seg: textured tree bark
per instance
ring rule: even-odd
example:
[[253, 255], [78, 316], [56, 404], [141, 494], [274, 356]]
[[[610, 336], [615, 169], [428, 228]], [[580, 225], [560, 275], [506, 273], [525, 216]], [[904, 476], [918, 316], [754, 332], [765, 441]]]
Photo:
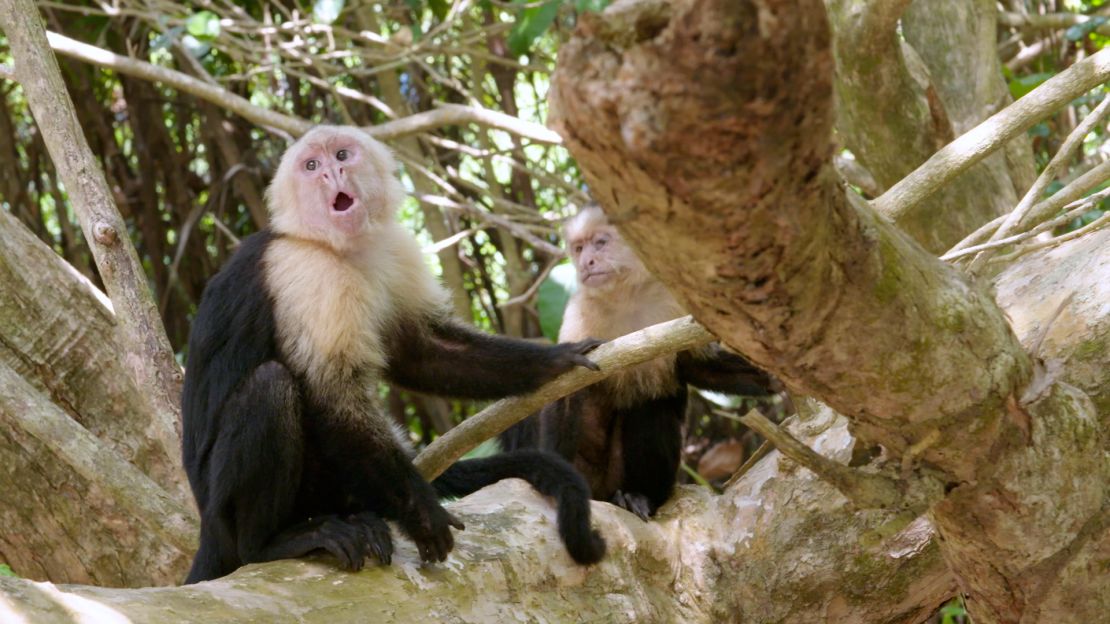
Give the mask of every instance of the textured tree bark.
[[[907, 175], [942, 146], [1010, 103], [995, 47], [996, 11], [993, 0], [890, 1], [836, 0], [828, 4], [833, 28], [836, 66], [837, 126], [841, 140], [885, 190]], [[1035, 177], [1029, 141], [1024, 135], [1008, 143], [1006, 151], [993, 154], [898, 220], [898, 225], [931, 252], [942, 253], [981, 224], [1013, 208]], [[900, 18], [905, 37], [897, 30]]]
[[[617, 3], [599, 19], [586, 20], [562, 51], [553, 83], [554, 120], [604, 208], [645, 261], [707, 328], [780, 377], [792, 390], [818, 398], [850, 418], [854, 432], [867, 444], [880, 444], [894, 457], [903, 457], [902, 483], [920, 485], [942, 536], [941, 551], [971, 602], [978, 621], [1036, 621], [1045, 605], [1061, 605], [1060, 617], [1091, 618], [1100, 613], [1097, 598], [1075, 600], [1077, 588], [1087, 584], [1106, 522], [1105, 496], [1110, 467], [1091, 399], [1070, 385], [1044, 381], [1044, 371], [1027, 355], [989, 294], [931, 256], [860, 203], [845, 197], [830, 174], [833, 69], [823, 4], [813, 1], [682, 0]], [[1073, 484], [1079, 473], [1093, 477]]]
[[[0, 362], [13, 370], [85, 428], [111, 446], [125, 460], [131, 462], [171, 494], [181, 504], [190, 506], [192, 500], [181, 464], [180, 442], [173, 428], [151, 420], [146, 393], [129, 374], [117, 341], [111, 304], [105, 296], [7, 212], [0, 210]], [[9, 485], [0, 481], [0, 490]]]

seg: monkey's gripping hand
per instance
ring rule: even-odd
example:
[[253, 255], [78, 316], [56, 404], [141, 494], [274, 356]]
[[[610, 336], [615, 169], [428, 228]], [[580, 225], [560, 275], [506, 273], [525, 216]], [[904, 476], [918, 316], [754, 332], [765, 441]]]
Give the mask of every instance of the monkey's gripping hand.
[[577, 366], [584, 367], [594, 371], [600, 371], [600, 366], [588, 358], [586, 354], [594, 350], [605, 342], [592, 338], [574, 342], [556, 344], [552, 348], [558, 354], [552, 360], [552, 369], [559, 371], [555, 374], [561, 374], [570, 370]]
[[464, 524], [441, 506], [435, 499], [414, 506], [400, 520], [401, 527], [416, 545], [423, 562], [444, 561], [454, 546], [454, 540], [450, 528], [465, 530]]

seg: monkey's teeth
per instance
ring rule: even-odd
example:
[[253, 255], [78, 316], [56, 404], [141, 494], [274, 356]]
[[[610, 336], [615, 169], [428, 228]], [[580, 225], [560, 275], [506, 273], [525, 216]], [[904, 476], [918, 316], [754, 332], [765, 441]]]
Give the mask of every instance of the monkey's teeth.
[[354, 200], [348, 194], [341, 192], [337, 195], [332, 207], [337, 211], [342, 212], [348, 209], [352, 205]]

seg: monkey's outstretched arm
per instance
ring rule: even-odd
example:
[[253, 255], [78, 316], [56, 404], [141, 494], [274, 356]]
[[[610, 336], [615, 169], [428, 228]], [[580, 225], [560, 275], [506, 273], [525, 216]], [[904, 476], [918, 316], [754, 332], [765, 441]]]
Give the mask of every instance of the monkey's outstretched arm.
[[524, 340], [482, 333], [445, 319], [435, 319], [422, 322], [409, 322], [395, 331], [391, 345], [387, 376], [394, 382], [409, 389], [433, 394], [478, 399], [493, 399], [530, 392], [577, 365], [597, 370], [597, 366], [584, 355], [601, 343], [593, 339], [554, 345], [538, 344]]
[[756, 367], [741, 356], [726, 351], [718, 345], [714, 345], [710, 354], [697, 354], [687, 351], [679, 354], [676, 365], [678, 375], [680, 380], [701, 389], [747, 396], [767, 396], [781, 390], [781, 384], [769, 374]]

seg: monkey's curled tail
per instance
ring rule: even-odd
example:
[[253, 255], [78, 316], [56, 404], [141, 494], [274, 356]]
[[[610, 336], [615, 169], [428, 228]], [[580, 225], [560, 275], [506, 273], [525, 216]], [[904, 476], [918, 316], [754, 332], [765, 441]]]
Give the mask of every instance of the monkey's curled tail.
[[559, 533], [571, 557], [579, 564], [586, 565], [598, 562], [605, 555], [606, 545], [601, 535], [590, 527], [590, 490], [583, 476], [562, 458], [553, 454], [535, 450], [516, 450], [488, 457], [458, 461], [431, 483], [441, 496], [461, 497], [506, 478], [521, 478], [528, 482], [541, 494], [553, 497], [556, 501]]

